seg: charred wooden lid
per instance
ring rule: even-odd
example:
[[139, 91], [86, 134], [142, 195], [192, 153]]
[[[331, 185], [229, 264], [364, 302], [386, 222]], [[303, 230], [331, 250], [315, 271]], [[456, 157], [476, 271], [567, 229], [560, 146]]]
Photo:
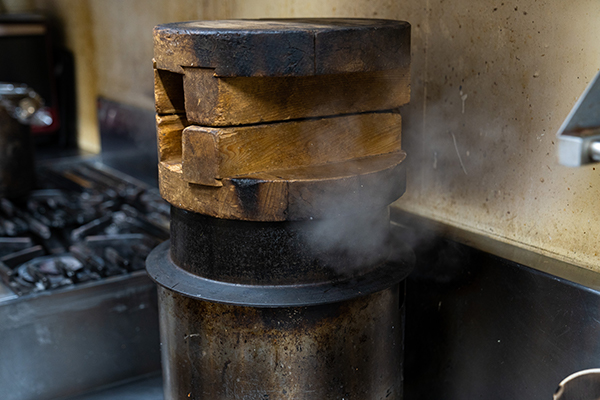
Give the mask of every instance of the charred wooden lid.
[[356, 213], [363, 209], [384, 208], [400, 197], [405, 191], [406, 171], [403, 163], [406, 154], [402, 151], [369, 157], [360, 159], [305, 168], [290, 169], [225, 178], [221, 180], [222, 186], [218, 187], [190, 183], [184, 179], [180, 162], [160, 162], [159, 167], [159, 184], [162, 197], [171, 204], [179, 208], [218, 218], [254, 221], [293, 221], [329, 218]]
[[410, 24], [402, 21], [367, 19], [273, 19], [261, 20], [192, 21], [158, 25], [154, 31], [154, 56], [157, 68], [183, 74], [183, 67], [214, 68], [217, 76], [227, 77], [272, 76], [305, 76], [357, 72], [379, 71], [395, 69], [408, 65], [410, 61]]
[[155, 96], [156, 100], [160, 187], [162, 196], [176, 208], [224, 219], [258, 221], [294, 221], [352, 214], [366, 208], [384, 208], [403, 194], [405, 185], [404, 153], [401, 148], [401, 118], [396, 109], [409, 101], [410, 24], [399, 21], [356, 19], [296, 19], [289, 20], [196, 21], [162, 25], [155, 28]]

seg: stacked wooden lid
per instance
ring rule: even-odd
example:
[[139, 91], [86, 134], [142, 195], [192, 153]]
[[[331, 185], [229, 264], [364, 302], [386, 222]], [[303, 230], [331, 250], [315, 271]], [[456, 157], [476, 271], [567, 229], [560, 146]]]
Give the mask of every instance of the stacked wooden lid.
[[401, 118], [396, 109], [409, 101], [410, 27], [406, 22], [383, 20], [344, 19], [199, 21], [159, 25], [154, 31], [155, 87], [161, 195], [175, 207], [219, 218], [258, 221], [290, 221], [336, 216], [356, 207], [384, 207], [402, 195], [405, 186], [404, 153], [401, 149]]

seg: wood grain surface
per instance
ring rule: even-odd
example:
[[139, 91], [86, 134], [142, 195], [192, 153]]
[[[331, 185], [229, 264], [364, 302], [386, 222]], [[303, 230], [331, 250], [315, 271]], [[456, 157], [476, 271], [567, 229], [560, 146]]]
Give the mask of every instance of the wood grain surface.
[[159, 182], [161, 194], [170, 204], [183, 209], [219, 218], [258, 221], [287, 221], [331, 217], [351, 214], [365, 209], [385, 207], [400, 197], [405, 191], [405, 169], [402, 163], [406, 156], [403, 151], [368, 157], [362, 159], [310, 167], [245, 175], [224, 179], [220, 187], [190, 184], [184, 179], [181, 163], [175, 161], [159, 163]]
[[261, 172], [267, 172], [334, 163], [380, 154], [395, 152], [401, 150], [401, 115], [396, 113], [369, 113], [335, 117], [245, 126], [214, 128], [191, 125], [182, 131], [182, 160], [183, 176], [188, 182], [206, 185], [220, 186], [220, 179]]
[[188, 120], [193, 123], [206, 126], [227, 126], [356, 113], [396, 109], [410, 101], [410, 72], [407, 66], [401, 68], [383, 71], [338, 74], [302, 77], [242, 77], [220, 78], [215, 75], [214, 69], [200, 68], [184, 68], [183, 89], [185, 97], [185, 110]]
[[164, 70], [154, 69], [154, 82], [155, 104], [156, 112], [159, 114], [168, 114], [185, 113], [183, 85], [183, 75]]
[[180, 114], [162, 115], [156, 114], [157, 134], [157, 140], [159, 161], [169, 161], [176, 160], [180, 161], [182, 156], [182, 131], [188, 124], [184, 114]]
[[410, 64], [410, 24], [402, 21], [366, 19], [283, 19], [279, 20], [250, 20], [194, 21], [160, 25], [154, 28], [154, 56], [157, 68], [183, 74], [183, 67], [215, 68], [216, 76], [304, 76], [354, 72], [379, 71], [399, 68]]

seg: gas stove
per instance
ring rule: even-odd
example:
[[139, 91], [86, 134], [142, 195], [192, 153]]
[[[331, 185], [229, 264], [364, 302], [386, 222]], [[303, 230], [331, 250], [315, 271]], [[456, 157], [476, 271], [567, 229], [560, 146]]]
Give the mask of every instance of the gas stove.
[[15, 199], [0, 198], [0, 275], [4, 283], [15, 293], [20, 296], [125, 274], [144, 269], [144, 260], [151, 249], [169, 237], [169, 208], [156, 192], [121, 176], [99, 163], [74, 163], [74, 164], [43, 168], [38, 173], [38, 189], [31, 192], [26, 196]]
[[42, 163], [37, 172], [37, 188], [24, 197], [0, 199], [0, 340], [2, 347], [0, 361], [0, 386], [3, 390], [2, 398], [11, 400], [64, 398], [136, 377], [156, 374], [160, 368], [156, 288], [144, 271], [144, 259], [151, 249], [169, 237], [169, 209], [152, 187], [102, 164], [98, 158], [84, 160], [77, 158]]

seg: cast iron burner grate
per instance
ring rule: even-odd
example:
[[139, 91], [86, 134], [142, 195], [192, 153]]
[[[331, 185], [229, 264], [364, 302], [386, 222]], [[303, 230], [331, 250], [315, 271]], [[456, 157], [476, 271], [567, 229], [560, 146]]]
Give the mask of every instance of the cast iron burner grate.
[[12, 199], [0, 198], [0, 276], [5, 284], [20, 296], [28, 294], [106, 278], [144, 269], [144, 261], [150, 250], [169, 237], [169, 207], [156, 190], [150, 189], [100, 164], [77, 163], [39, 169], [38, 174], [38, 189], [21, 198]]

